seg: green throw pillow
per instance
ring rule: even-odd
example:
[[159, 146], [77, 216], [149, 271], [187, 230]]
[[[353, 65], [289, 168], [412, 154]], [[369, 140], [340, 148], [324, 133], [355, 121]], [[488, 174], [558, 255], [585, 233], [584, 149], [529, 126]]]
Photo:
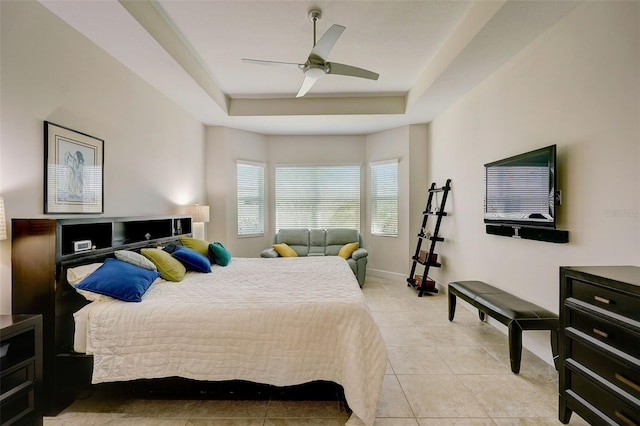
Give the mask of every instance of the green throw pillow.
[[222, 244], [218, 242], [213, 243], [209, 244], [208, 249], [210, 258], [217, 264], [221, 266], [226, 266], [230, 263], [231, 259], [231, 254]]
[[174, 258], [168, 253], [161, 249], [154, 248], [152, 249], [141, 249], [141, 254], [150, 260], [156, 267], [162, 278], [168, 281], [178, 282], [182, 280], [186, 272], [186, 268], [181, 262]]

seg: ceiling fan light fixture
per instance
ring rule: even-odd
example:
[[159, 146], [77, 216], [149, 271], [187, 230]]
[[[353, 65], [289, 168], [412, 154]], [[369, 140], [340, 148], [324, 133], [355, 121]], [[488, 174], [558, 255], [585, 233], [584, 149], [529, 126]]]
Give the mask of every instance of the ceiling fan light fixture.
[[306, 62], [302, 64], [274, 61], [269, 61], [243, 58], [244, 62], [266, 65], [297, 65], [303, 72], [305, 77], [302, 85], [296, 97], [303, 97], [313, 85], [317, 79], [323, 77], [327, 74], [332, 74], [350, 76], [364, 78], [374, 80], [378, 80], [378, 74], [371, 71], [349, 65], [327, 62], [326, 59], [333, 48], [338, 39], [346, 28], [344, 26], [333, 24], [316, 43], [316, 23], [322, 16], [321, 10], [317, 9], [311, 9], [308, 13], [308, 17], [313, 23], [313, 47]]
[[316, 66], [309, 66], [311, 67], [306, 67], [304, 71], [305, 75], [311, 78], [317, 79], [323, 77], [326, 73], [326, 71], [324, 67]]

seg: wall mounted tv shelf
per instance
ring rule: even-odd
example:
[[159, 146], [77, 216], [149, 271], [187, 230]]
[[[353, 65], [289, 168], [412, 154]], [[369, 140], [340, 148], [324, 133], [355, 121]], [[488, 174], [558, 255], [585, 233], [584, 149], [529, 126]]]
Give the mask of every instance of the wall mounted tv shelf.
[[486, 233], [489, 234], [517, 238], [534, 240], [557, 243], [567, 243], [569, 239], [568, 231], [556, 229], [548, 228], [529, 227], [517, 225], [492, 225], [486, 224]]

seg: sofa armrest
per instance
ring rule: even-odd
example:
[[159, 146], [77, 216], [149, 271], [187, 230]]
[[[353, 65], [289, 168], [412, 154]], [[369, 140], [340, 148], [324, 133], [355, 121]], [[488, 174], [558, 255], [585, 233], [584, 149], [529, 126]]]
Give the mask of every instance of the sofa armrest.
[[368, 255], [368, 251], [364, 248], [358, 248], [352, 253], [351, 258], [354, 258], [352, 259], [357, 260], [361, 258], [369, 256]]
[[279, 257], [279, 254], [273, 248], [269, 248], [264, 250], [261, 252], [261, 257], [264, 258], [275, 258]]

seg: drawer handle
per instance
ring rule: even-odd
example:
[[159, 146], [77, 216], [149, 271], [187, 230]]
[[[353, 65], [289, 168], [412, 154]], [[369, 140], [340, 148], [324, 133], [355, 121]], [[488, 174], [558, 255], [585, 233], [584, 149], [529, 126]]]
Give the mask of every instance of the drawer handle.
[[615, 416], [625, 424], [629, 426], [637, 426], [637, 423], [636, 423], [631, 419], [625, 415], [625, 414], [619, 411], [615, 411]]
[[607, 338], [609, 337], [608, 333], [607, 333], [596, 328], [593, 328], [593, 332], [598, 335], [602, 337]]
[[599, 302], [606, 304], [612, 304], [612, 301], [606, 298], [599, 296], [594, 296], [594, 300], [598, 302]]
[[640, 392], [640, 385], [639, 385], [633, 381], [622, 375], [617, 373], [615, 373], [614, 377], [619, 381], [630, 387], [635, 390], [635, 391]]

